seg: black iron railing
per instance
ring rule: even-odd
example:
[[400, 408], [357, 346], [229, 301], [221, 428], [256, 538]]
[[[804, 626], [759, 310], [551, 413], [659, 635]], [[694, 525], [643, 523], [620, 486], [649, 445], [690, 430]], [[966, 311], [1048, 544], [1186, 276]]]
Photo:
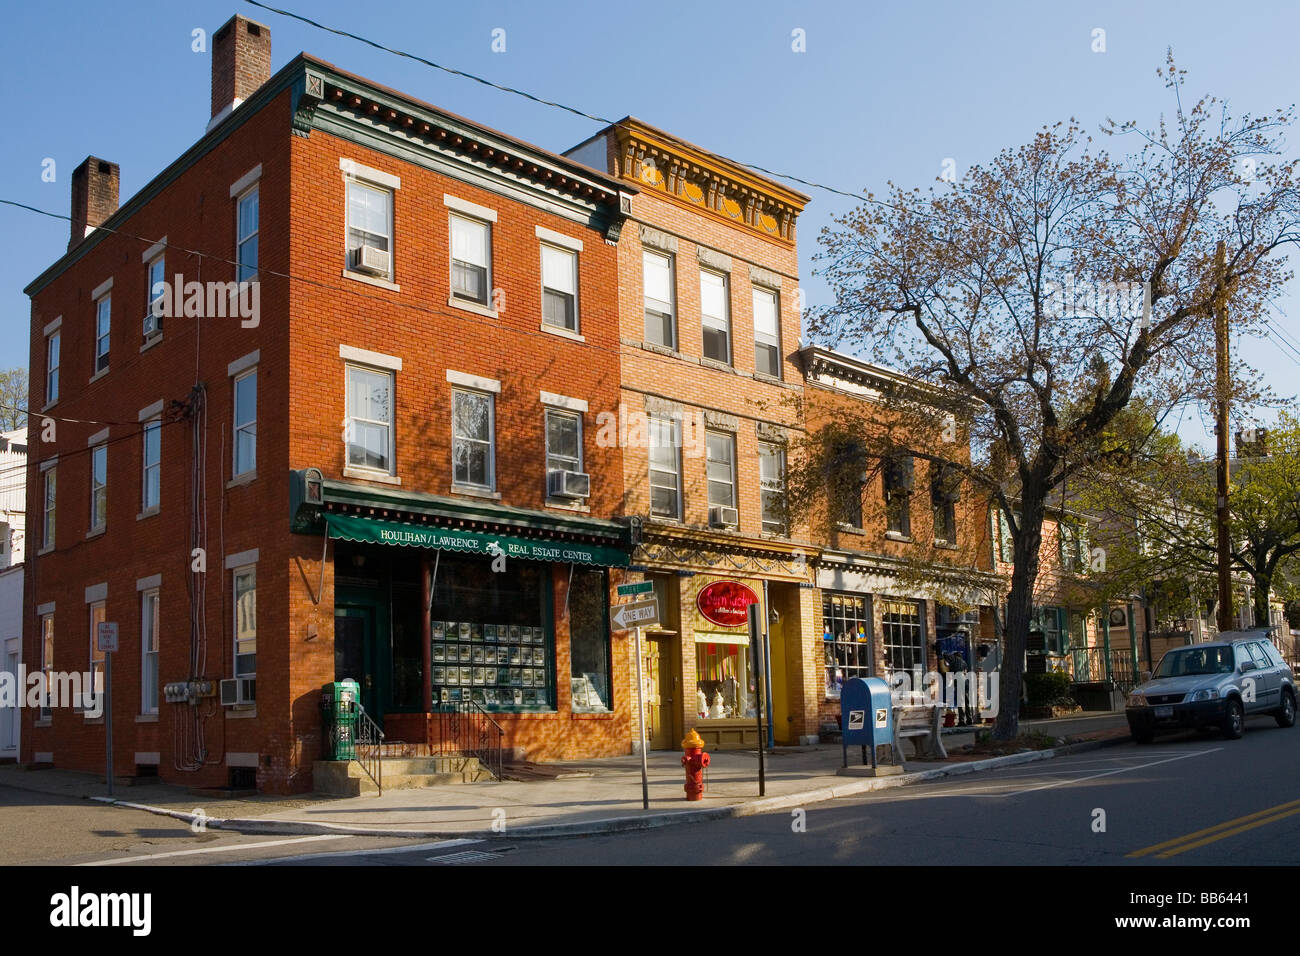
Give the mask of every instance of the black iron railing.
[[1105, 647], [1082, 647], [1070, 649], [1071, 676], [1074, 681], [1078, 682], [1110, 680], [1127, 693], [1135, 684], [1135, 677], [1130, 649], [1124, 648], [1111, 648], [1108, 658]]
[[382, 796], [382, 769], [384, 733], [358, 702], [356, 706], [356, 719], [354, 733], [354, 758], [361, 768], [374, 782]]
[[487, 770], [497, 779], [501, 778], [503, 767], [503, 746], [504, 730], [480, 705], [472, 701], [438, 704], [431, 718], [430, 749], [435, 755], [476, 757], [482, 768]]

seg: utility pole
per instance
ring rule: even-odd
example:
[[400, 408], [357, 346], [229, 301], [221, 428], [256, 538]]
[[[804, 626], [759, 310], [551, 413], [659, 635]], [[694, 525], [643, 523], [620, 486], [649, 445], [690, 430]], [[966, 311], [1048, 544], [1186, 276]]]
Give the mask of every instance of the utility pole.
[[1219, 241], [1215, 258], [1216, 282], [1220, 290], [1215, 296], [1214, 315], [1216, 350], [1216, 381], [1215, 426], [1217, 442], [1217, 479], [1216, 520], [1217, 532], [1218, 628], [1222, 631], [1232, 630], [1231, 547], [1229, 523], [1229, 412], [1230, 391], [1229, 340], [1227, 309], [1228, 292], [1223, 283], [1226, 253], [1224, 241]]

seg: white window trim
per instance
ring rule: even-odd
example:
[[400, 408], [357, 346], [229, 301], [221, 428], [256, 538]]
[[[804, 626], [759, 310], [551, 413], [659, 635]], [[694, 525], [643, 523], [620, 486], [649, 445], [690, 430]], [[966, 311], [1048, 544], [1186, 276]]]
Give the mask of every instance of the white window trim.
[[[347, 430], [344, 434], [344, 476], [397, 484], [401, 483], [396, 472], [396, 373], [401, 370], [401, 359], [340, 345], [340, 355], [345, 358], [344, 377], [345, 423], [351, 423], [351, 416], [347, 414], [347, 399], [349, 384], [349, 369], [355, 368], [388, 375], [390, 385], [390, 420], [388, 424], [390, 468], [384, 469], [349, 463], [348, 458]], [[344, 355], [345, 349], [352, 353], [376, 356], [398, 364], [377, 364], [356, 359], [347, 359]]]
[[[541, 325], [542, 329], [575, 338], [580, 341], [586, 341], [581, 334], [582, 328], [580, 285], [580, 251], [549, 240], [539, 243], [539, 267], [543, 273], [540, 284], [541, 306], [543, 316]], [[545, 321], [545, 294], [547, 287], [544, 275], [544, 250], [548, 245], [557, 251], [572, 254], [572, 268], [574, 308], [573, 313], [574, 327], [570, 329], [564, 326], [553, 325]]]
[[585, 399], [574, 398], [555, 393], [551, 393], [543, 390], [539, 394], [539, 401], [544, 405], [584, 413], [589, 412], [589, 404]]
[[676, 253], [652, 247], [649, 251], [642, 249], [642, 319], [641, 330], [643, 339], [645, 332], [645, 321], [644, 312], [648, 297], [645, 280], [645, 256], [650, 255], [662, 257], [668, 261], [668, 279], [671, 301], [667, 302], [672, 331], [672, 341], [668, 343], [647, 343], [655, 347], [677, 350], [680, 342], [680, 334], [678, 309]]
[[259, 364], [260, 360], [260, 349], [251, 352], [233, 361], [228, 364], [228, 377], [234, 377], [245, 371]]
[[[232, 675], [237, 678], [256, 679], [256, 659], [258, 652], [254, 650], [255, 670], [250, 674], [241, 674], [238, 669], [237, 660], [239, 656], [238, 617], [239, 612], [235, 588], [236, 579], [242, 572], [253, 571], [253, 592], [255, 596], [258, 588], [256, 561], [257, 552], [254, 548], [251, 552], [245, 552], [227, 557], [227, 569], [230, 573], [232, 626]], [[237, 558], [244, 554], [250, 554], [254, 556], [251, 562], [231, 566], [231, 558]], [[257, 629], [255, 624], [253, 641], [257, 641]]]
[[254, 167], [234, 182], [229, 188], [229, 197], [233, 199], [241, 196], [259, 181], [262, 174], [262, 164], [259, 164]]
[[460, 386], [472, 390], [499, 394], [501, 390], [501, 382], [497, 380], [448, 369], [446, 373], [446, 380], [453, 385]]
[[544, 243], [560, 247], [578, 253], [583, 253], [583, 241], [539, 225], [535, 227], [535, 236]]
[[[160, 415], [143, 422], [144, 426], [141, 431], [142, 440], [141, 463], [141, 509], [140, 516], [150, 515], [160, 510], [161, 504], [161, 469], [162, 461], [161, 438], [161, 430], [162, 424]], [[159, 454], [157, 465], [159, 476], [158, 501], [153, 504], [146, 504], [145, 497], [147, 493], [149, 464], [147, 457], [147, 433], [149, 426], [155, 424], [158, 428]], [[155, 404], [161, 405], [161, 402]]]
[[107, 601], [108, 586], [107, 582], [100, 582], [100, 583], [86, 586], [84, 590], [84, 603], [88, 605], [100, 602]]
[[138, 415], [138, 421], [142, 423], [159, 417], [162, 412], [164, 403], [161, 398], [148, 406], [139, 410]]
[[[235, 271], [235, 277], [238, 281], [240, 265], [239, 260], [240, 244], [255, 235], [259, 241], [257, 268], [250, 279], [244, 280], [250, 282], [260, 276], [261, 260], [260, 233], [260, 194], [258, 200], [258, 226], [249, 236], [241, 240], [240, 231], [240, 207], [246, 198], [260, 188], [260, 181], [261, 164], [234, 185], [243, 187], [236, 191], [233, 185], [231, 196], [234, 201], [234, 221], [235, 260], [233, 264]], [[254, 177], [246, 183], [245, 182], [250, 176]]]
[[[448, 215], [448, 261], [449, 305], [475, 312], [494, 318], [498, 318], [498, 313], [492, 304], [494, 300], [494, 225], [496, 221], [495, 211], [444, 195], [444, 202], [452, 210]], [[479, 221], [485, 228], [487, 233], [486, 266], [486, 302], [482, 303], [456, 295], [454, 283], [454, 265], [455, 259], [452, 253], [452, 221], [458, 214], [459, 218]], [[491, 219], [478, 213], [472, 213], [461, 207], [472, 207], [490, 215]], [[447, 200], [454, 200], [455, 205]]]
[[[141, 692], [140, 709], [141, 716], [158, 714], [161, 700], [160, 671], [156, 665], [155, 669], [153, 690], [155, 699], [152, 709], [145, 707], [146, 674], [146, 663], [151, 655], [155, 660], [155, 665], [160, 664], [161, 652], [160, 629], [161, 625], [160, 602], [160, 587], [156, 584], [150, 588], [138, 589], [139, 597], [141, 626], [140, 641]], [[146, 620], [144, 610], [146, 602], [151, 594], [154, 598], [157, 615], [153, 622], [153, 637], [156, 650], [150, 652], [145, 649], [145, 628]]]
[[[544, 412], [544, 432], [545, 446], [544, 451], [546, 460], [552, 456], [549, 447], [549, 421], [552, 414], [569, 418], [575, 419], [577, 423], [577, 469], [579, 473], [585, 472], [584, 436], [585, 426], [584, 415], [580, 412], [558, 406], [548, 406]], [[551, 471], [548, 461], [545, 466], [547, 472]]]
[[164, 254], [167, 247], [167, 237], [164, 236], [142, 253], [141, 258], [142, 263], [147, 265], [159, 256]]
[[701, 358], [706, 361], [719, 362], [734, 367], [735, 359], [734, 324], [731, 301], [732, 291], [729, 273], [710, 267], [706, 267], [702, 265], [700, 269], [700, 280], [702, 288], [704, 274], [710, 274], [720, 277], [722, 281], [724, 312], [721, 321], [725, 327], [727, 342], [727, 358], [719, 359], [704, 355], [703, 342], [703, 335], [706, 330], [714, 330], [708, 323], [716, 318], [705, 314], [702, 305], [700, 314], [701, 330]]
[[[60, 396], [58, 392], [61, 388], [62, 355], [61, 330], [62, 316], [46, 327], [45, 340], [45, 396], [44, 409], [48, 409], [58, 402]], [[50, 347], [52, 342], [56, 337], [59, 341], [59, 362], [57, 366], [51, 367], [50, 360]], [[52, 396], [50, 395], [51, 371], [56, 371], [60, 373], [60, 389]], [[51, 330], [50, 326], [54, 326]]]
[[161, 573], [155, 573], [155, 574], [137, 579], [136, 586], [138, 592], [148, 590], [161, 588]]
[[60, 330], [63, 322], [63, 316], [61, 315], [45, 325], [44, 330], [44, 336], [47, 337]]
[[[683, 437], [681, 419], [670, 416], [650, 415], [647, 424], [656, 421], [667, 423], [670, 428], [670, 433], [678, 440], [671, 446], [674, 454], [674, 472], [676, 479], [676, 505], [675, 514], [671, 516], [653, 514], [653, 473], [655, 469], [652, 457], [647, 459], [647, 477], [650, 494], [647, 503], [651, 518], [655, 520], [670, 521], [683, 521], [684, 510]], [[648, 449], [651, 453], [655, 449]]]
[[36, 610], [37, 616], [43, 616], [55, 613], [56, 609], [56, 601], [51, 601], [38, 605]]
[[58, 455], [56, 455], [44, 460], [39, 463], [39, 469], [42, 473], [56, 466], [58, 462]]
[[109, 302], [108, 329], [108, 338], [105, 355], [111, 357], [111, 289], [112, 279], [107, 280], [108, 291], [102, 284], [96, 291], [100, 294], [91, 295], [94, 306], [94, 318], [92, 340], [92, 369], [93, 373], [87, 384], [92, 383], [107, 374], [111, 367], [111, 362], [101, 369], [97, 368], [100, 355], [98, 350], [99, 344], [99, 315], [101, 305], [106, 298]]
[[498, 220], [498, 214], [494, 209], [444, 193], [443, 200], [444, 206], [454, 211], [462, 213], [467, 216], [495, 224]]
[[241, 570], [247, 566], [255, 565], [259, 559], [259, 549], [255, 548], [230, 554], [225, 557], [224, 566], [226, 570]]
[[[706, 451], [705, 455], [706, 469], [706, 502], [708, 507], [728, 507], [739, 510], [738, 468], [738, 447], [737, 436], [735, 432], [718, 429], [707, 429], [706, 434]], [[709, 486], [713, 481], [707, 476], [707, 467], [709, 463], [707, 448], [707, 440], [710, 435], [715, 435], [726, 439], [730, 444], [730, 484], [732, 500], [730, 504], [714, 503], [711, 499], [709, 493]]]
[[398, 372], [402, 371], [402, 358], [351, 346], [339, 344], [339, 357], [349, 362]]
[[114, 279], [110, 277], [93, 289], [89, 298], [98, 305], [98, 300], [102, 298], [112, 290]]
[[395, 191], [400, 190], [401, 186], [401, 180], [399, 176], [385, 172], [344, 157], [339, 158], [339, 167], [345, 180], [354, 180]]
[[[498, 387], [494, 390], [462, 386], [453, 388], [452, 393], [450, 410], [452, 414], [450, 423], [451, 441], [451, 472], [453, 489], [464, 489], [480, 493], [484, 492], [495, 493], [497, 486], [497, 475], [495, 457], [496, 435], [496, 406], [495, 395], [499, 390], [499, 383], [495, 383]], [[479, 394], [488, 398], [489, 408], [489, 436], [487, 441], [488, 449], [488, 484], [481, 485], [457, 481], [455, 477], [455, 443], [456, 439], [454, 414], [455, 396], [456, 391]], [[449, 369], [447, 378], [450, 382], [452, 373]]]
[[109, 428], [105, 427], [88, 438], [86, 444], [88, 449], [107, 442], [109, 435]]
[[[90, 449], [90, 466], [89, 483], [91, 511], [88, 517], [88, 527], [87, 538], [104, 532], [107, 524], [107, 486], [108, 482], [107, 453], [107, 440], [101, 440], [96, 443], [93, 439], [98, 438], [107, 439], [107, 428], [87, 442]], [[103, 522], [96, 525], [94, 512], [95, 496], [94, 459], [95, 455], [102, 447], [104, 451], [105, 471], [105, 479], [102, 487], [105, 503], [105, 513]]]

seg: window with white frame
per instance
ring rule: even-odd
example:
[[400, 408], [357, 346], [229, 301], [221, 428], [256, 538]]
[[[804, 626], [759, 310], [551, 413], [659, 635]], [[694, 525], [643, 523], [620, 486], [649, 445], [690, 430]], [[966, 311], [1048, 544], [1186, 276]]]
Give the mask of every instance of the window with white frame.
[[107, 444], [100, 444], [92, 448], [90, 456], [90, 531], [102, 530], [106, 525], [107, 497]]
[[887, 532], [904, 537], [911, 536], [910, 513], [910, 498], [914, 485], [914, 470], [913, 459], [910, 455], [898, 454], [884, 459], [882, 465], [882, 483], [886, 507]]
[[753, 315], [755, 335], [755, 371], [778, 378], [781, 372], [779, 318], [779, 305], [777, 292], [760, 287], [753, 287]]
[[54, 612], [41, 614], [41, 632], [40, 665], [44, 678], [44, 684], [46, 695], [39, 711], [39, 719], [48, 721], [51, 717], [51, 711], [49, 695], [54, 663]]
[[546, 465], [548, 472], [559, 470], [574, 472], [582, 472], [582, 433], [581, 416], [575, 412], [547, 409], [545, 413], [546, 419]]
[[51, 467], [44, 472], [43, 477], [44, 484], [43, 491], [43, 523], [42, 548], [46, 549], [53, 548], [55, 543], [56, 491], [56, 467]]
[[56, 331], [49, 335], [47, 340], [46, 393], [45, 397], [47, 406], [57, 402], [59, 395], [59, 383], [61, 336], [60, 332]]
[[547, 325], [576, 332], [578, 327], [577, 297], [578, 283], [578, 254], [573, 251], [542, 244], [541, 250], [543, 285], [543, 322]]
[[234, 677], [239, 678], [255, 677], [256, 673], [257, 610], [256, 605], [256, 565], [251, 565], [233, 569], [234, 620]]
[[384, 188], [355, 180], [347, 180], [347, 240], [348, 268], [353, 269], [359, 265], [362, 247], [375, 249], [387, 255], [387, 277], [392, 277], [392, 191]]
[[[736, 509], [735, 468], [735, 436], [729, 433], [710, 431], [706, 433], [706, 465], [710, 522], [714, 523], [713, 513], [715, 509]], [[734, 522], [719, 517], [718, 522], [734, 527]]]
[[241, 194], [237, 201], [237, 281], [241, 282], [253, 280], [259, 272], [259, 191], [256, 186]]
[[236, 377], [233, 384], [234, 416], [233, 467], [232, 478], [253, 472], [256, 468], [257, 408], [257, 369], [253, 368]]
[[450, 218], [451, 248], [451, 290], [453, 297], [484, 305], [488, 304], [491, 279], [491, 226], [486, 222], [451, 213]]
[[729, 365], [731, 361], [728, 280], [726, 275], [708, 270], [700, 270], [701, 309], [703, 332], [703, 356]]
[[347, 409], [348, 415], [346, 431], [347, 459], [348, 466], [393, 473], [393, 372], [356, 365], [346, 365]]
[[111, 294], [104, 296], [96, 302], [96, 330], [94, 371], [98, 373], [107, 369], [109, 365], [110, 332], [111, 324]]
[[676, 348], [675, 309], [674, 302], [673, 257], [669, 254], [647, 251], [643, 251], [643, 272], [645, 327], [645, 338], [647, 342], [670, 348]]
[[89, 671], [91, 675], [91, 681], [90, 685], [97, 693], [103, 684], [104, 651], [99, 650], [97, 637], [98, 631], [98, 625], [106, 621], [106, 603], [103, 599], [90, 604], [89, 641]]
[[924, 615], [922, 602], [884, 598], [882, 602], [882, 628], [887, 676], [894, 671], [910, 671], [916, 668], [925, 670], [926, 660], [924, 633]]
[[784, 535], [786, 532], [785, 504], [786, 500], [785, 449], [779, 444], [767, 442], [759, 442], [759, 466], [762, 530], [767, 533]]
[[159, 608], [159, 588], [153, 588], [141, 592], [141, 715], [158, 714]]
[[650, 512], [654, 516], [677, 519], [681, 518], [681, 441], [680, 422], [676, 419], [652, 417], [648, 421], [649, 453]]
[[[161, 321], [167, 294], [165, 275], [165, 255], [159, 255], [147, 264], [147, 283], [146, 298], [149, 304], [145, 322], [145, 337], [157, 333], [161, 328]], [[152, 332], [148, 331], [152, 327]]]
[[142, 433], [143, 447], [142, 476], [142, 510], [147, 512], [160, 506], [161, 450], [161, 419], [155, 419], [144, 424]]
[[494, 402], [492, 394], [461, 389], [452, 389], [453, 484], [488, 490], [494, 489]]

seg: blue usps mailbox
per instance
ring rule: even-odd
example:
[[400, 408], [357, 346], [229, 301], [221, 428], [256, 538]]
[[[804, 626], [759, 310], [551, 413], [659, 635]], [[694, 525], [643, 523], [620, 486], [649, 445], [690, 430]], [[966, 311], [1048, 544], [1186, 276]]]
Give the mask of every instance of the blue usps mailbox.
[[870, 764], [873, 769], [877, 767], [876, 747], [883, 744], [893, 744], [891, 696], [888, 685], [881, 678], [854, 678], [845, 682], [840, 694], [844, 767], [848, 766], [847, 760], [848, 746], [853, 745], [862, 747], [863, 764], [867, 763], [867, 752], [870, 747]]

